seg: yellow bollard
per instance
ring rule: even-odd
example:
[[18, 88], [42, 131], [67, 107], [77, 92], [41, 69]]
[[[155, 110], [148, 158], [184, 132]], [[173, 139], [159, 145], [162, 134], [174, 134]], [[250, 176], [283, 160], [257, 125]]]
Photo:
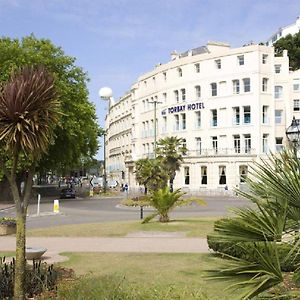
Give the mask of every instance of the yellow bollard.
[[59, 213], [59, 200], [54, 200], [53, 212], [55, 213]]
[[93, 197], [93, 189], [90, 189], [90, 191], [89, 196], [92, 197]]

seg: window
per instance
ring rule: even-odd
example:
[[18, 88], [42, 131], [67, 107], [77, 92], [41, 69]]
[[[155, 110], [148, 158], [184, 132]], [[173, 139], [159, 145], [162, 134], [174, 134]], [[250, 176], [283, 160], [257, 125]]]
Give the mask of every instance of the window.
[[197, 63], [193, 66], [195, 66], [195, 71], [196, 73], [200, 73], [200, 63]]
[[281, 73], [281, 64], [276, 64], [274, 68], [275, 68], [275, 73], [277, 74]]
[[251, 135], [249, 134], [245, 134], [244, 137], [245, 153], [251, 153]]
[[146, 88], [147, 84], [147, 81], [144, 81], [144, 85]]
[[163, 116], [163, 120], [162, 133], [166, 133], [167, 131], [167, 117], [165, 116]]
[[263, 54], [262, 57], [262, 64], [266, 64], [268, 59], [268, 54]]
[[244, 183], [246, 180], [248, 173], [248, 166], [244, 165], [243, 165], [239, 166], [239, 167], [240, 183]]
[[195, 120], [196, 118], [195, 127], [196, 129], [201, 128], [201, 113], [202, 112], [198, 111], [196, 112], [195, 113]]
[[276, 151], [278, 152], [282, 151], [283, 147], [283, 138], [281, 137], [276, 137], [275, 140], [276, 147]]
[[233, 136], [234, 138], [234, 149], [235, 153], [240, 153], [240, 146], [241, 148], [240, 141], [240, 135], [235, 135]]
[[216, 155], [218, 151], [218, 141], [217, 136], [213, 136], [212, 139], [212, 146], [215, 153]]
[[163, 97], [163, 102], [166, 103], [167, 101], [167, 93], [163, 93], [162, 96], [163, 96], [162, 99]]
[[219, 184], [221, 185], [226, 184], [226, 167], [224, 166], [219, 166]]
[[182, 153], [183, 155], [187, 155], [187, 146], [186, 139], [182, 139], [182, 146], [183, 152]]
[[243, 79], [244, 91], [245, 93], [248, 92], [252, 91], [251, 90], [250, 78], [245, 78]]
[[201, 88], [198, 84], [196, 87], [195, 85], [195, 92], [196, 98], [197, 100], [201, 98]]
[[239, 125], [240, 123], [240, 108], [238, 107], [233, 107], [233, 113], [234, 117], [233, 121], [233, 125]]
[[186, 128], [186, 115], [184, 112], [182, 115], [181, 113], [182, 126], [182, 130], [185, 130]]
[[205, 166], [201, 166], [201, 184], [203, 185], [207, 185], [207, 167]]
[[175, 121], [175, 131], [179, 131], [179, 115], [174, 115]]
[[156, 82], [156, 78], [154, 77], [152, 77], [153, 84], [157, 83]]
[[266, 134], [263, 134], [262, 143], [263, 153], [267, 153], [268, 151], [268, 136], [270, 135]]
[[240, 81], [238, 80], [234, 80], [232, 81], [233, 85], [233, 94], [239, 94], [240, 92]]
[[185, 185], [189, 185], [190, 183], [190, 174], [189, 167], [184, 167], [184, 183]]
[[143, 108], [144, 111], [146, 107], [145, 104], [145, 100], [142, 100]]
[[268, 124], [268, 106], [263, 106], [262, 109], [262, 123], [264, 124]]
[[196, 153], [197, 155], [201, 155], [201, 147], [202, 149], [201, 137], [197, 137], [195, 138], [196, 142]]
[[283, 87], [281, 86], [275, 86], [274, 91], [275, 99], [281, 99], [283, 96]]
[[300, 111], [300, 100], [298, 99], [294, 99], [293, 102], [293, 111]]
[[267, 87], [268, 83], [268, 78], [263, 78], [262, 81], [262, 90], [263, 92], [267, 92], [267, 91], [268, 85]]
[[181, 89], [181, 100], [184, 101], [186, 100], [186, 90], [185, 89]]
[[240, 65], [244, 65], [244, 55], [239, 55], [241, 56], [237, 56], [239, 66]]
[[214, 109], [212, 110], [211, 111], [212, 120], [211, 125], [212, 127], [216, 127], [217, 125], [217, 111], [218, 110]]
[[293, 91], [299, 91], [300, 89], [300, 79], [294, 79], [293, 82]]
[[182, 77], [182, 73], [183, 75], [182, 70], [181, 68], [180, 68], [177, 69], [178, 77]]
[[213, 96], [217, 96], [217, 83], [211, 83], [211, 95]]
[[167, 79], [167, 73], [165, 72], [163, 72], [163, 77], [165, 82]]
[[282, 122], [282, 115], [283, 111], [281, 110], [275, 110], [275, 124], [281, 124]]
[[244, 124], [250, 124], [251, 122], [251, 110], [250, 106], [245, 106], [243, 107], [244, 113]]
[[179, 94], [178, 90], [174, 90], [175, 102], [177, 102], [178, 104], [179, 100]]
[[221, 69], [221, 61], [222, 60], [218, 59], [216, 60], [215, 61], [215, 65], [217, 69]]

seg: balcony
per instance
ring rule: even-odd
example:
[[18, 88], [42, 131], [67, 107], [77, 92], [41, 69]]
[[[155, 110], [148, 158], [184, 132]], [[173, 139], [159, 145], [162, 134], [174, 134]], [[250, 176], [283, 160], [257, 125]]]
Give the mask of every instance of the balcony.
[[239, 147], [238, 152], [236, 148], [219, 148], [215, 149], [211, 148], [210, 149], [192, 150], [188, 150], [186, 156], [191, 157], [200, 157], [219, 156], [235, 156], [254, 155], [255, 153], [255, 149], [251, 148], [240, 148]]

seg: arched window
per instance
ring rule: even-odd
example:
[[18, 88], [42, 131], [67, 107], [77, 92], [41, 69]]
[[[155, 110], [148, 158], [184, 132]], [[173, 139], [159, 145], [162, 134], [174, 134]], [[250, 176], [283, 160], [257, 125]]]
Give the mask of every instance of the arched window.
[[178, 75], [178, 77], [182, 77], [182, 70], [183, 69], [179, 68], [177, 69]]

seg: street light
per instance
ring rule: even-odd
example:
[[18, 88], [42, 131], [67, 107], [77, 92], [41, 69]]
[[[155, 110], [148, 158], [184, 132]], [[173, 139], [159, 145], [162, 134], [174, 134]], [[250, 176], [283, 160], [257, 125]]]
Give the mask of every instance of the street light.
[[293, 146], [295, 153], [297, 152], [297, 146], [299, 145], [300, 139], [300, 128], [298, 123], [295, 118], [294, 116], [291, 125], [287, 128], [286, 132], [286, 136], [288, 140]]
[[[105, 101], [109, 101], [109, 109], [113, 102], [112, 92], [111, 88], [107, 87], [104, 87], [99, 90], [99, 98]], [[104, 139], [104, 143], [103, 150], [104, 154], [103, 173], [103, 188], [105, 194], [107, 190], [107, 182], [106, 163], [106, 132], [105, 130], [103, 135]]]
[[154, 105], [154, 158], [156, 158], [156, 147], [157, 131], [157, 127], [156, 116], [157, 104], [163, 103], [161, 102], [156, 99], [152, 100], [154, 101], [149, 101], [149, 103], [153, 103]]

